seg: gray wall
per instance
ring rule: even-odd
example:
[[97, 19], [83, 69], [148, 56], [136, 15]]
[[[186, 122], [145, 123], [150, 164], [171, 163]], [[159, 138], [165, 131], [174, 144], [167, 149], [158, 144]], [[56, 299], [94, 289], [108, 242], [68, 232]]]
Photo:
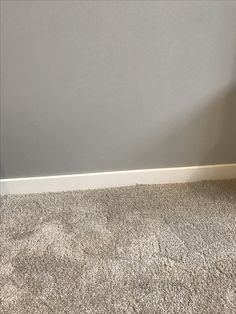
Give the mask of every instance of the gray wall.
[[236, 2], [191, 1], [187, 2], [108, 1], [1, 1], [1, 177], [19, 177], [104, 171], [236, 162], [236, 28]]

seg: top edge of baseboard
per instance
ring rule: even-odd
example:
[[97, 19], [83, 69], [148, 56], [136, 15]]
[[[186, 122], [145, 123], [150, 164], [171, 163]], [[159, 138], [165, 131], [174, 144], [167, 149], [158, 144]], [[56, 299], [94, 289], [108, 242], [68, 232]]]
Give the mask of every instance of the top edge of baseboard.
[[158, 168], [148, 168], [124, 170], [105, 171], [101, 172], [93, 172], [74, 174], [55, 175], [43, 176], [18, 177], [0, 179], [0, 182], [21, 181], [28, 180], [30, 180], [47, 179], [62, 178], [90, 176], [109, 175], [121, 174], [132, 173], [153, 172], [154, 171], [162, 172], [169, 171], [174, 171], [179, 170], [177, 171], [200, 169], [230, 167], [235, 167], [236, 163], [228, 163], [226, 164], [216, 164], [210, 165], [188, 166], [172, 167]]
[[125, 186], [140, 184], [155, 184], [178, 183], [190, 182], [207, 180], [228, 179], [236, 178], [236, 163], [231, 163], [229, 164], [221, 164], [209, 165], [191, 166], [164, 168], [142, 169], [115, 171], [88, 173], [47, 176], [19, 178], [0, 179], [0, 194], [24, 194], [31, 193], [54, 192], [77, 190], [94, 189]]

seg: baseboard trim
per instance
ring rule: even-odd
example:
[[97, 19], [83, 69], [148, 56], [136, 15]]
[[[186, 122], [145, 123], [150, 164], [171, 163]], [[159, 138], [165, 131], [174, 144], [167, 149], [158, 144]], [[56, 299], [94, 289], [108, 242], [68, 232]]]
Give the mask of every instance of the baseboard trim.
[[0, 180], [0, 194], [22, 194], [31, 193], [54, 192], [74, 190], [96, 189], [113, 187], [128, 186], [138, 184], [155, 184], [178, 183], [190, 182], [207, 180], [226, 179], [236, 178], [236, 163], [231, 164], [208, 165], [200, 166], [181, 167], [169, 168], [145, 169], [138, 170], [118, 171], [68, 175], [49, 176], [39, 177], [17, 178]]

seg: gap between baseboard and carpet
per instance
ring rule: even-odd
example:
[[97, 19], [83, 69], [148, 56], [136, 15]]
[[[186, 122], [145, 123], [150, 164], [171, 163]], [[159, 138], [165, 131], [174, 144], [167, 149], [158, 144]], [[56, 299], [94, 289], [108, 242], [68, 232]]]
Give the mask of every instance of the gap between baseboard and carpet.
[[57, 192], [75, 190], [95, 189], [128, 186], [138, 184], [157, 184], [180, 183], [208, 180], [219, 180], [236, 178], [236, 163], [231, 164], [206, 165], [182, 167], [147, 169], [120, 171], [103, 172], [79, 174], [33, 177], [22, 178], [0, 179], [0, 194], [23, 194], [32, 193], [53, 192]]

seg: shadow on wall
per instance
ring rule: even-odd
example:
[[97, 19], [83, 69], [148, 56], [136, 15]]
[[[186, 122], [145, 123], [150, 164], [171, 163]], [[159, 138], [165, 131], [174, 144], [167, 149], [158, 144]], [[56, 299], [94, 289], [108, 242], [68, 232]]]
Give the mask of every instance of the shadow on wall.
[[165, 132], [160, 141], [155, 141], [157, 140], [153, 137], [150, 142], [150, 138], [145, 139], [146, 147], [140, 148], [137, 157], [141, 162], [148, 159], [154, 165], [156, 160], [160, 164], [165, 164], [167, 167], [216, 164], [232, 163], [236, 162], [236, 83], [226, 90], [220, 93], [206, 103], [201, 105], [194, 106], [190, 105], [182, 115], [181, 121], [179, 120], [177, 125], [173, 116], [173, 127]]
[[235, 84], [219, 97], [211, 102], [208, 107], [208, 112], [206, 112], [209, 118], [209, 134], [211, 135], [211, 139], [210, 146], [208, 150], [208, 155], [204, 156], [203, 161], [205, 164], [210, 160], [216, 159], [216, 163], [219, 161], [223, 163], [232, 162], [236, 162], [236, 84]]

